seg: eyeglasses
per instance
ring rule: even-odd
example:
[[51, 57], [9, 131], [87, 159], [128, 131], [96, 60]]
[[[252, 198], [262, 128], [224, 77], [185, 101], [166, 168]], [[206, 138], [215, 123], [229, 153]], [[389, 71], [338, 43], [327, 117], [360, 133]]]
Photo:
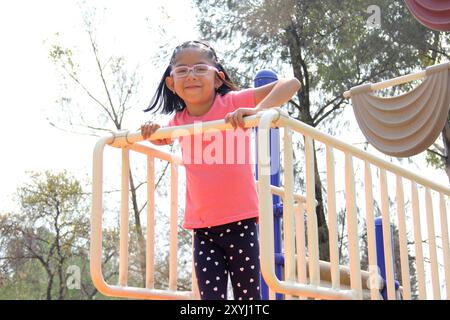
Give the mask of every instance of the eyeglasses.
[[210, 68], [218, 72], [217, 68], [214, 67], [210, 65], [204, 64], [196, 64], [190, 67], [188, 66], [182, 66], [176, 67], [172, 70], [170, 74], [175, 76], [179, 78], [186, 77], [189, 73], [191, 70], [195, 76], [201, 76], [206, 75]]

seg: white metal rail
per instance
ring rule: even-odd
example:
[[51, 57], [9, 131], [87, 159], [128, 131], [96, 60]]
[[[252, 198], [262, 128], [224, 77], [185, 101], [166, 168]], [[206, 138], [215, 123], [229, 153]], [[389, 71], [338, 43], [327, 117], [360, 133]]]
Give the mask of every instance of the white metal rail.
[[[265, 280], [274, 292], [286, 293], [286, 297], [298, 296], [325, 299], [380, 299], [381, 281], [376, 270], [361, 270], [361, 259], [353, 162], [356, 157], [364, 162], [365, 221], [367, 226], [368, 258], [370, 266], [377, 266], [375, 236], [372, 168], [378, 170], [380, 178], [379, 187], [381, 193], [380, 202], [383, 221], [392, 221], [389, 206], [388, 183], [385, 172], [393, 173], [396, 178], [396, 213], [398, 220], [402, 292], [405, 299], [412, 299], [411, 276], [418, 277], [418, 299], [441, 299], [443, 291], [450, 298], [450, 262], [448, 228], [446, 208], [450, 189], [421, 176], [372, 155], [289, 117], [278, 109], [272, 109], [244, 119], [247, 128], [258, 126], [258, 150], [259, 178], [258, 187], [260, 207], [260, 246], [261, 270]], [[121, 297], [152, 299], [197, 299], [198, 295], [195, 287], [190, 291], [177, 291], [177, 203], [178, 166], [182, 164], [178, 156], [138, 143], [143, 140], [140, 133], [122, 132], [99, 139], [94, 150], [93, 173], [93, 201], [91, 223], [91, 277], [97, 289], [105, 295]], [[119, 267], [119, 285], [110, 285], [105, 282], [102, 272], [103, 154], [106, 145], [122, 149], [122, 189]], [[128, 264], [128, 225], [129, 151], [141, 153], [147, 155], [147, 195], [146, 288], [127, 286]], [[155, 157], [171, 163], [171, 190], [169, 287], [165, 290], [154, 288], [154, 161]], [[327, 207], [329, 238], [330, 262], [319, 261], [318, 233], [316, 211], [313, 141], [326, 144]], [[342, 171], [345, 175], [345, 205], [348, 218], [347, 227], [349, 265], [345, 266], [339, 265], [337, 205], [343, 200], [336, 197], [335, 183], [336, 171]], [[284, 187], [270, 186], [269, 127], [284, 127]], [[284, 278], [276, 278], [274, 267], [274, 248], [272, 202], [272, 193], [280, 195], [283, 201], [283, 239], [285, 259]], [[292, 134], [299, 133], [304, 137], [305, 151], [306, 196], [294, 194]], [[203, 123], [199, 132], [195, 125], [159, 129], [154, 135], [154, 139], [173, 138], [211, 131], [232, 129], [222, 120]], [[385, 259], [387, 263], [387, 290], [389, 299], [395, 299], [393, 260], [389, 224], [384, 223], [383, 228]], [[412, 275], [409, 266], [408, 232], [413, 233], [416, 272]], [[437, 238], [431, 192], [439, 194], [440, 227]], [[344, 168], [335, 171], [334, 150], [342, 151], [345, 156]], [[410, 210], [406, 210], [403, 186], [405, 180], [411, 183]], [[419, 184], [425, 190], [424, 199], [426, 210], [426, 221], [420, 213]], [[427, 239], [420, 226], [427, 222]], [[196, 284], [194, 271], [192, 284]], [[424, 240], [428, 244], [424, 251]], [[429, 261], [425, 262], [425, 253]]]

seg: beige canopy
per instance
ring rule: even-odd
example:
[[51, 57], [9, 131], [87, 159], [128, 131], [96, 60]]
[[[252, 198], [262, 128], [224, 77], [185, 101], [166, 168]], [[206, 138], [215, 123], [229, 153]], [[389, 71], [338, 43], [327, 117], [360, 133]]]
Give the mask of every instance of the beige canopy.
[[424, 82], [409, 92], [395, 97], [386, 98], [375, 96], [371, 91], [371, 84], [366, 84], [355, 87], [350, 90], [351, 97], [354, 113], [360, 128], [367, 139], [375, 148], [388, 155], [399, 157], [407, 157], [415, 155], [427, 149], [437, 138], [445, 126], [450, 105], [450, 86], [449, 63], [431, 66], [426, 69]]

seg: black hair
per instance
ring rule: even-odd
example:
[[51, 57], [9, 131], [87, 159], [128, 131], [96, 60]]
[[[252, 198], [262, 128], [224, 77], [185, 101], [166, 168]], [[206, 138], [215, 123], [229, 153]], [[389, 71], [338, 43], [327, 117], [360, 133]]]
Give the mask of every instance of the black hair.
[[192, 40], [194, 41], [187, 41], [183, 43], [175, 48], [171, 57], [169, 66], [165, 70], [157, 89], [148, 108], [143, 111], [151, 111], [155, 112], [162, 108], [161, 112], [165, 114], [170, 114], [170, 113], [184, 110], [186, 106], [185, 102], [177, 95], [168, 88], [166, 84], [166, 79], [170, 74], [172, 70], [172, 66], [178, 53], [187, 48], [199, 48], [205, 51], [218, 70], [224, 73], [224, 79], [222, 79], [222, 84], [216, 91], [218, 94], [223, 95], [231, 91], [237, 90], [239, 89], [235, 83], [231, 79], [221, 63], [219, 63], [215, 50], [208, 44], [202, 41]]

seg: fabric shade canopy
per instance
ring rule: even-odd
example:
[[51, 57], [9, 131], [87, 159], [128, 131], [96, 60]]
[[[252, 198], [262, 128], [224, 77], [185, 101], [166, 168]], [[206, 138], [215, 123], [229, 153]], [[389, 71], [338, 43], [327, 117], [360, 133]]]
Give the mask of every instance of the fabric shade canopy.
[[407, 7], [417, 20], [427, 27], [434, 30], [441, 31], [450, 31], [450, 1], [446, 0], [405, 0]]
[[382, 152], [389, 155], [399, 157], [407, 157], [415, 155], [427, 149], [437, 138], [445, 126], [450, 105], [450, 89], [449, 62], [428, 67], [424, 81], [412, 90], [399, 96], [386, 98], [375, 96], [371, 90], [371, 84], [360, 85], [350, 90], [354, 113], [359, 126], [369, 143]]

